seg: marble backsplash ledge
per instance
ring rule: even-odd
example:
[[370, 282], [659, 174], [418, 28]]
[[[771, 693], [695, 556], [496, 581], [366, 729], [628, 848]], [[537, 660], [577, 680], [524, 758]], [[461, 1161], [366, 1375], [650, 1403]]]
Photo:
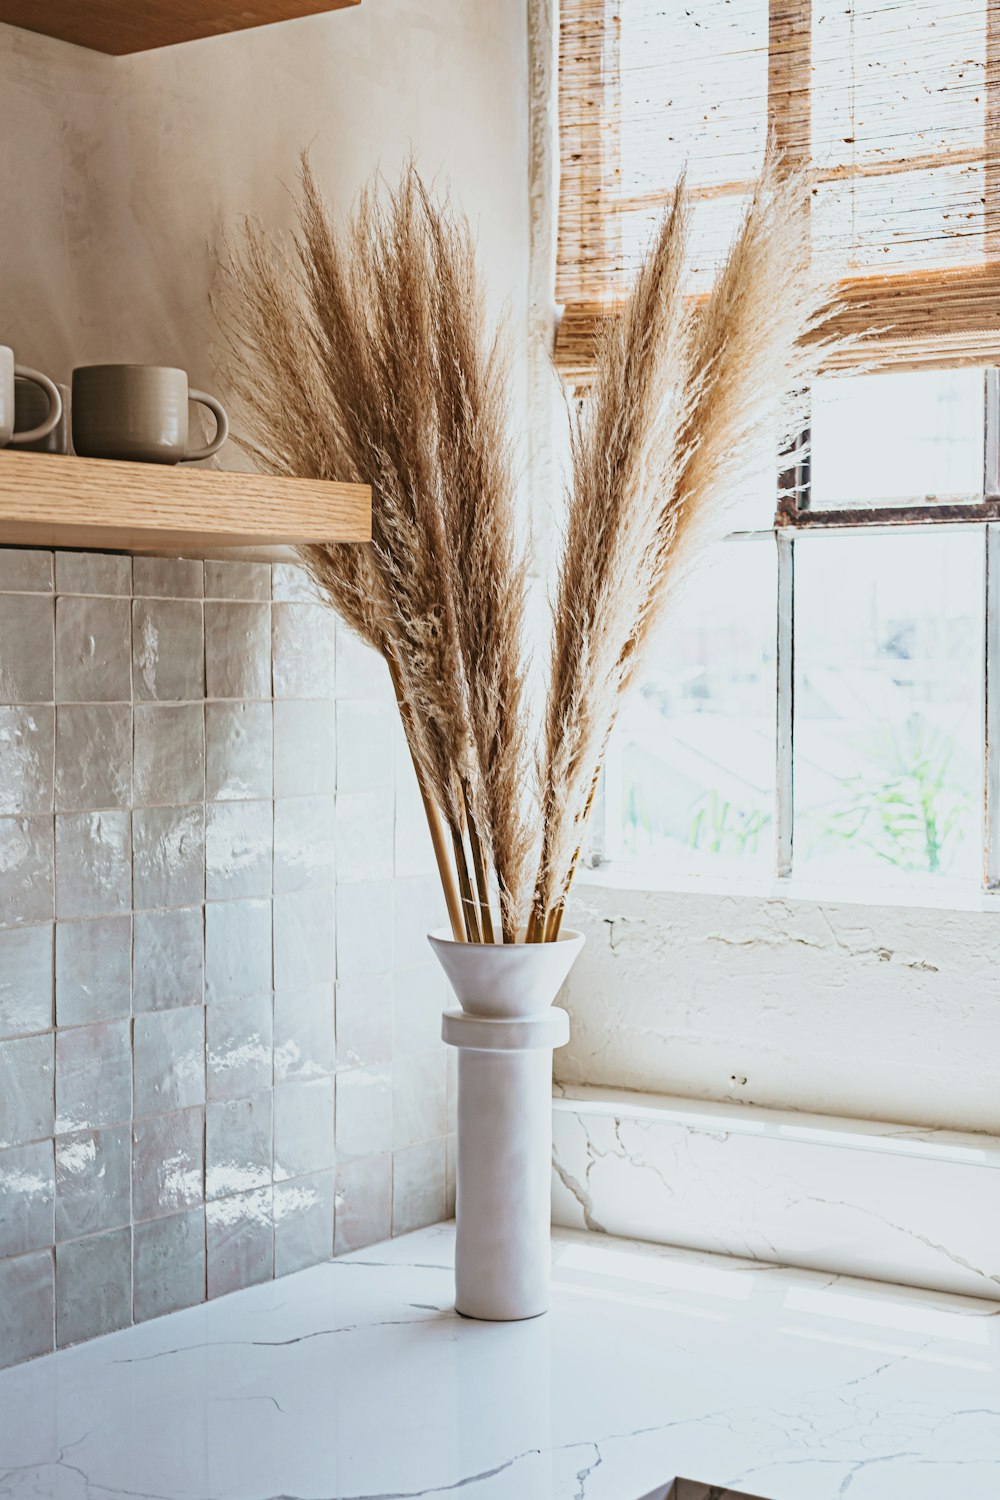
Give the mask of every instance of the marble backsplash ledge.
[[553, 1206], [556, 1224], [771, 1263], [863, 1277], [1000, 1301], [1000, 1137], [990, 1136], [587, 1087], [559, 1087], [554, 1101]]
[[382, 664], [338, 626], [295, 566], [0, 548], [0, 1366], [291, 1271], [444, 1217], [451, 1205], [453, 1085], [438, 1033], [444, 988], [422, 934], [442, 920], [433, 861]]

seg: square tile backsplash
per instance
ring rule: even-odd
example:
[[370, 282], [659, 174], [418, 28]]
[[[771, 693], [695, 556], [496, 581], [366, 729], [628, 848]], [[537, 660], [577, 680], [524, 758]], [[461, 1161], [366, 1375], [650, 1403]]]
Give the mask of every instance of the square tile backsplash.
[[139, 558], [109, 554], [0, 549], [0, 1367], [298, 1269], [443, 1217], [453, 1204], [454, 1075], [438, 1034], [445, 988], [423, 938], [442, 919], [433, 862], [383, 666], [317, 602], [295, 564]]

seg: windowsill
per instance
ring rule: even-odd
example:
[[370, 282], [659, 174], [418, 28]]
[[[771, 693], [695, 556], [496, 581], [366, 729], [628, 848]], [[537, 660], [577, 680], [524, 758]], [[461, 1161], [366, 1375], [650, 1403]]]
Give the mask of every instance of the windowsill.
[[744, 876], [707, 875], [701, 876], [666, 875], [651, 861], [611, 861], [597, 868], [581, 867], [576, 880], [577, 886], [665, 894], [688, 894], [797, 902], [888, 906], [934, 910], [1000, 913], [1000, 891], [971, 890], [945, 881], [941, 885], [812, 881], [803, 876], [783, 880], [752, 875]]
[[938, 1162], [1000, 1170], [1000, 1135], [930, 1126], [918, 1126], [728, 1101], [718, 1101], [603, 1086], [555, 1083], [553, 1091], [553, 1107], [557, 1112], [634, 1120], [683, 1128], [697, 1133], [724, 1136], [741, 1135], [776, 1141], [923, 1158]]
[[774, 1264], [804, 1267], [990, 1299], [997, 1313], [996, 1242], [1000, 1227], [995, 1172], [1000, 1171], [1000, 1136], [733, 1103], [626, 1092], [617, 1088], [565, 1085], [553, 1100], [554, 1219], [566, 1227], [588, 1227], [653, 1243], [685, 1245]]

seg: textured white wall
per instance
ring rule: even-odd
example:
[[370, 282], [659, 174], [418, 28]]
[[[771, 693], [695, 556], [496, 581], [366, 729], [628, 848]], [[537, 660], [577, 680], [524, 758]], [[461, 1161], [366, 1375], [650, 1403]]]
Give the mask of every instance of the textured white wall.
[[566, 1084], [603, 1084], [636, 1090], [977, 1131], [1000, 1131], [996, 1060], [1000, 1052], [1000, 970], [997, 963], [997, 913], [683, 893], [624, 891], [589, 884], [579, 887], [573, 918], [589, 939], [563, 999], [573, 1019], [571, 1044], [556, 1055], [557, 1077]]

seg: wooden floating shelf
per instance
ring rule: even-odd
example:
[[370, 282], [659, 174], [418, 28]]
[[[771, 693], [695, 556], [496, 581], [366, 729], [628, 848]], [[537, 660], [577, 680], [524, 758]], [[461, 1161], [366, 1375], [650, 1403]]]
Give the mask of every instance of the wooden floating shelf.
[[273, 478], [255, 474], [20, 452], [0, 449], [0, 545], [27, 545], [135, 552], [302, 544], [313, 542], [364, 542], [371, 538], [371, 495], [368, 486], [306, 479]]
[[0, 0], [0, 21], [111, 55], [123, 55], [350, 7], [360, 0]]

